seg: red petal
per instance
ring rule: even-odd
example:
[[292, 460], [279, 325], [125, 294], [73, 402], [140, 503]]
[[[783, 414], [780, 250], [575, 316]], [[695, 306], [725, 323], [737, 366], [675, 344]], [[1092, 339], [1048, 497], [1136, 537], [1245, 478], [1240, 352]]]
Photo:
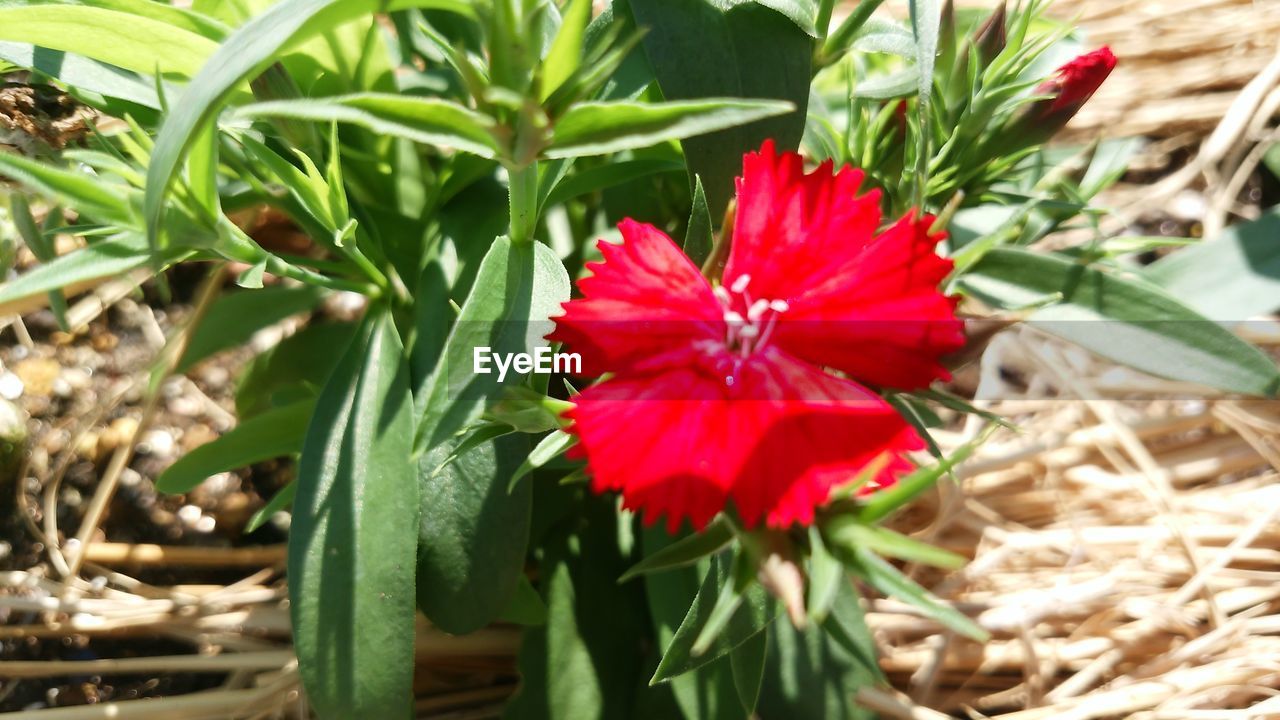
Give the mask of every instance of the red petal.
[[937, 286], [952, 271], [952, 262], [937, 255], [934, 247], [946, 235], [927, 232], [935, 219], [927, 215], [920, 219], [907, 216], [881, 235], [844, 266], [837, 275], [787, 300], [791, 308], [780, 317], [774, 342], [799, 358], [843, 371], [858, 380], [879, 386], [908, 389], [927, 386], [931, 381], [949, 376], [938, 357], [959, 349], [964, 344], [963, 325], [954, 315], [955, 299], [941, 294]]
[[793, 152], [777, 155], [772, 141], [766, 141], [759, 152], [745, 155], [743, 173], [737, 184], [737, 204], [730, 255], [722, 282], [728, 287], [742, 274], [750, 275], [750, 292], [753, 297], [786, 300], [806, 288], [825, 281], [870, 243], [881, 220], [878, 190], [856, 196], [864, 174], [846, 165], [834, 177], [830, 160], [806, 176], [801, 156]]
[[[618, 377], [584, 390], [570, 414], [596, 492], [621, 491], [626, 507], [640, 512], [649, 524], [664, 516], [673, 533], [685, 519], [700, 529], [732, 499], [747, 528], [763, 523], [778, 528], [812, 523], [815, 509], [826, 503], [833, 488], [848, 481], [886, 452], [891, 458], [871, 484], [886, 485], [908, 465], [900, 453], [922, 447], [919, 436], [886, 402], [863, 387], [824, 373], [775, 349], [740, 360], [723, 353], [690, 352], [683, 366], [658, 372]], [[726, 367], [734, 382], [725, 382]]]
[[619, 371], [667, 353], [673, 348], [687, 348], [697, 338], [724, 338], [723, 313], [706, 279], [670, 238], [655, 227], [627, 219], [619, 225], [623, 238], [622, 244], [598, 243], [605, 260], [587, 265], [592, 275], [577, 282], [583, 297], [563, 304], [564, 313], [555, 319], [556, 327], [549, 339], [562, 342], [583, 357], [584, 375], [597, 375], [607, 371]]

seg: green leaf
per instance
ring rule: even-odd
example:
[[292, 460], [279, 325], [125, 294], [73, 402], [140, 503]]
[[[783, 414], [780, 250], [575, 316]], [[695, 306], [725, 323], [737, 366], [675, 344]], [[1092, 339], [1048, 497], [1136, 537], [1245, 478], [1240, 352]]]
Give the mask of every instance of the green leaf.
[[734, 537], [732, 525], [722, 516], [717, 516], [704, 530], [676, 541], [649, 555], [632, 567], [618, 579], [618, 583], [624, 583], [644, 574], [691, 566], [704, 558], [715, 554], [727, 547]]
[[246, 118], [279, 117], [320, 122], [338, 122], [358, 125], [379, 134], [403, 137], [417, 143], [457, 149], [491, 159], [498, 157], [501, 151], [493, 133], [495, 124], [492, 119], [451, 101], [435, 98], [379, 93], [360, 93], [319, 99], [284, 100], [256, 103], [239, 108], [235, 115]]
[[956, 632], [983, 643], [989, 638], [988, 633], [966, 616], [934, 596], [867, 548], [856, 548], [852, 560], [851, 569], [870, 585], [886, 595], [910, 604], [920, 610], [928, 617]]
[[107, 278], [118, 276], [145, 265], [152, 256], [143, 237], [137, 234], [123, 234], [96, 241], [34, 268], [26, 273], [0, 286], [0, 315], [20, 314], [44, 305], [46, 295], [52, 290], [61, 290], [70, 297], [99, 284]]
[[477, 418], [501, 393], [505, 385], [517, 385], [523, 380], [512, 371], [501, 383], [497, 371], [486, 374], [475, 372], [475, 348], [488, 347], [494, 353], [529, 353], [546, 344], [543, 338], [551, 329], [548, 320], [570, 296], [569, 277], [556, 254], [548, 247], [536, 242], [514, 242], [503, 236], [495, 241], [481, 264], [472, 292], [465, 302], [448, 338], [442, 358], [429, 379], [423, 406], [424, 416], [419, 426], [417, 448], [423, 450], [434, 447]]
[[299, 313], [307, 312], [317, 306], [327, 293], [324, 289], [308, 286], [279, 286], [239, 291], [222, 295], [214, 301], [192, 335], [175, 372], [184, 373], [206, 358], [224, 350], [243, 345], [258, 331]]
[[592, 497], [567, 509], [570, 516], [555, 525], [540, 543], [539, 584], [548, 609], [546, 625], [525, 630], [519, 656], [521, 688], [505, 709], [504, 717], [513, 720], [576, 720], [583, 718], [672, 717], [670, 713], [646, 714], [637, 707], [647, 694], [636, 679], [642, 676], [648, 638], [643, 625], [647, 610], [639, 588], [618, 586], [613, 580], [628, 561], [619, 548], [618, 537], [628, 531], [629, 518], [620, 517], [613, 499]]
[[753, 2], [724, 3], [717, 0], [629, 0], [637, 25], [649, 28], [642, 42], [663, 94], [667, 100], [691, 100], [714, 97], [768, 98], [790, 102], [796, 111], [763, 121], [682, 141], [692, 185], [693, 176], [701, 176], [711, 217], [718, 220], [734, 192], [733, 178], [741, 172], [743, 154], [758, 149], [766, 138], [774, 139], [780, 150], [796, 149], [803, 134], [810, 85], [813, 39], [792, 21], [775, 10]]
[[1145, 269], [1146, 277], [1193, 309], [1212, 319], [1226, 321], [1243, 320], [1280, 310], [1280, 211], [1274, 209], [1256, 220], [1229, 227], [1217, 237], [1168, 255]]
[[540, 440], [533, 450], [512, 475], [510, 481], [510, 488], [514, 489], [518, 481], [535, 470], [544, 466], [562, 454], [577, 443], [577, 437], [562, 430], [555, 430]]
[[843, 557], [854, 557], [857, 548], [867, 548], [882, 555], [906, 561], [925, 564], [947, 569], [955, 569], [964, 565], [964, 557], [879, 526], [867, 525], [848, 515], [842, 515], [833, 518], [824, 525], [823, 532], [832, 550]]
[[541, 626], [546, 624], [547, 618], [547, 609], [545, 604], [526, 576], [521, 574], [511, 601], [498, 618], [498, 621], [528, 626]]
[[311, 401], [303, 401], [271, 410], [242, 422], [216, 439], [189, 451], [160, 475], [155, 482], [157, 491], [173, 494], [188, 492], [212, 475], [300, 452], [315, 403]]
[[[663, 656], [650, 684], [660, 683], [703, 666], [729, 653], [765, 629], [777, 617], [779, 609], [761, 586], [754, 583], [741, 595], [736, 603], [731, 600], [722, 601], [722, 588], [733, 588], [733, 579], [729, 571], [729, 562], [724, 556], [717, 556], [705, 576], [693, 603]], [[715, 634], [714, 640], [704, 652], [695, 654], [694, 646], [709, 623], [723, 613], [725, 607], [732, 603], [734, 611], [724, 620], [724, 630]]]
[[87, 92], [127, 101], [148, 108], [159, 110], [160, 105], [154, 84], [146, 82], [137, 74], [77, 54], [51, 50], [26, 43], [0, 42], [0, 59], [37, 72], [61, 82], [76, 92], [83, 93]]
[[733, 683], [745, 715], [750, 718], [754, 715], [764, 677], [768, 645], [768, 633], [760, 633], [736, 648], [730, 653], [729, 658]]
[[389, 315], [383, 308], [373, 308], [321, 394], [305, 440], [298, 471], [298, 490], [290, 532], [288, 569], [291, 614], [299, 668], [310, 703], [321, 718], [409, 717], [412, 702], [414, 655], [414, 569], [419, 508], [416, 469], [411, 459], [413, 430], [412, 403], [402, 347]]
[[692, 208], [684, 241], [683, 248], [684, 252], [696, 264], [701, 266], [711, 254], [714, 244], [714, 223], [710, 215], [704, 190], [700, 177], [695, 177], [694, 190], [692, 202]]
[[860, 522], [870, 524], [877, 522], [903, 507], [934, 485], [941, 476], [969, 457], [981, 442], [986, 439], [984, 434], [977, 439], [964, 445], [952, 452], [951, 456], [930, 466], [922, 467], [901, 478], [892, 486], [878, 491], [870, 496], [860, 508], [857, 517]]
[[285, 487], [280, 490], [265, 504], [252, 515], [246, 524], [244, 530], [245, 534], [254, 532], [267, 522], [274, 514], [291, 506], [296, 496], [297, 486], [296, 480], [292, 480]]
[[683, 163], [671, 160], [655, 158], [636, 158], [638, 159], [608, 162], [586, 170], [577, 172], [558, 182], [550, 191], [541, 204], [545, 207], [554, 206], [588, 193], [600, 191], [655, 174], [683, 170]]
[[[222, 103], [242, 83], [265, 70], [285, 52], [313, 37], [353, 19], [379, 11], [390, 12], [411, 7], [427, 7], [454, 11], [466, 15], [474, 14], [471, 5], [463, 0], [282, 0], [237, 29], [204, 64], [166, 120], [156, 141], [148, 171], [144, 207], [148, 238], [158, 239], [165, 195], [188, 149], [199, 131], [214, 118]], [[136, 27], [126, 23], [111, 31], [129, 33], [124, 45], [129, 44], [138, 31]], [[154, 62], [139, 72], [154, 72]]]
[[[162, 19], [103, 7], [122, 3], [91, 3], [31, 2], [0, 6], [0, 40], [27, 43], [52, 50], [78, 54], [127, 70], [149, 75], [157, 72], [192, 76], [217, 47], [217, 41]], [[158, 6], [158, 3], [125, 3], [133, 7]]]
[[[685, 718], [716, 718], [726, 720], [747, 720], [748, 714], [741, 710], [742, 699], [733, 675], [731, 653], [701, 667], [696, 671], [677, 676], [659, 686], [670, 689], [676, 703]], [[696, 596], [702, 583], [701, 578], [712, 568], [713, 558], [706, 556], [694, 565], [644, 576], [642, 581], [648, 603], [656, 648], [661, 649], [670, 645]], [[669, 535], [664, 527], [653, 526], [642, 530], [640, 537], [643, 552], [648, 555], [660, 554], [670, 545], [685, 539]], [[749, 657], [752, 640], [739, 647]]]
[[567, 7], [559, 30], [542, 64], [542, 77], [541, 100], [545, 101], [579, 66], [582, 55], [583, 42], [587, 26], [591, 19], [591, 0], [568, 0]]
[[239, 417], [243, 420], [278, 405], [278, 396], [313, 397], [318, 394], [341, 357], [339, 349], [349, 346], [358, 327], [351, 323], [314, 323], [284, 339], [274, 347], [252, 359], [241, 375], [236, 391], [236, 407]]
[[1280, 387], [1280, 372], [1273, 361], [1260, 351], [1152, 285], [1097, 266], [1086, 266], [1057, 255], [1007, 248], [990, 249], [959, 281], [962, 289], [999, 307], [1027, 306], [1039, 299], [1060, 292], [1063, 301], [1035, 312], [1026, 320], [1034, 326], [1115, 361], [1155, 375], [1251, 395], [1273, 396]]
[[812, 37], [818, 37], [816, 25], [818, 9], [816, 0], [728, 0], [727, 5], [741, 4], [747, 2], [754, 2], [774, 10], [788, 18], [801, 30]]
[[0, 176], [6, 176], [51, 199], [75, 208], [84, 215], [103, 221], [128, 225], [132, 219], [127, 192], [121, 187], [109, 184], [87, 173], [62, 169], [26, 158], [13, 153], [0, 153]]
[[854, 88], [853, 97], [880, 100], [900, 98], [910, 94], [918, 89], [919, 69], [913, 66], [886, 75], [873, 77], [859, 82]]
[[[915, 59], [919, 48], [911, 31], [892, 21], [870, 18], [856, 35], [852, 44], [852, 49], [864, 52], [872, 52], [887, 53]], [[918, 76], [918, 70], [914, 75]]]
[[[54, 260], [57, 256], [57, 251], [53, 244], [53, 240], [35, 220], [25, 195], [21, 193], [13, 193], [10, 197], [10, 219], [20, 238], [38, 261], [45, 263]], [[61, 291], [52, 291], [48, 296], [48, 304], [61, 331], [71, 332], [66, 316], [67, 302]], [[12, 264], [12, 255], [1, 264], [0, 271], [7, 276]], [[57, 215], [56, 209], [49, 214]], [[5, 247], [11, 247], [6, 240]]]
[[581, 103], [573, 106], [555, 123], [552, 141], [542, 155], [549, 158], [561, 158], [596, 155], [646, 147], [660, 143], [704, 134], [791, 112], [795, 108], [790, 103], [764, 100], [752, 101], [714, 98], [705, 100], [652, 103], [623, 102]]
[[[934, 68], [937, 55], [941, 13], [938, 0], [910, 0], [910, 18], [916, 46], [916, 66], [918, 73], [918, 85], [917, 110], [920, 128], [929, 128], [933, 117], [930, 108], [934, 80]], [[932, 132], [922, 131], [918, 133], [914, 185], [914, 197], [916, 206], [922, 206], [925, 202], [929, 178], [929, 159], [932, 155], [930, 144]]]
[[508, 493], [509, 478], [530, 449], [527, 436], [516, 434], [494, 437], [449, 460], [461, 440], [443, 443], [424, 455], [418, 463], [421, 507], [418, 549], [417, 604], [436, 627], [452, 634], [465, 634], [480, 629], [498, 617], [512, 602], [523, 574], [530, 522], [531, 487], [526, 485]]
[[817, 527], [809, 527], [810, 546], [807, 599], [807, 615], [812, 622], [820, 624], [826, 619], [835, 601], [842, 583], [847, 583], [843, 566], [827, 549], [821, 533]]
[[822, 718], [826, 720], [873, 720], [876, 716], [850, 700], [860, 687], [884, 682], [875, 658], [876, 646], [864, 622], [858, 596], [851, 583], [842, 578], [830, 614], [824, 622], [801, 631], [785, 621], [771, 625], [764, 677], [757, 713], [761, 718]]

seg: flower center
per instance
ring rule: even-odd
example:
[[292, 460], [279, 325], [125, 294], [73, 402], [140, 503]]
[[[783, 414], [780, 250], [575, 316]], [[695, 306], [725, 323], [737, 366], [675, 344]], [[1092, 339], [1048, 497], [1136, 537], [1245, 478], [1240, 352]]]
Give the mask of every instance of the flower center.
[[743, 274], [735, 278], [730, 286], [717, 286], [713, 292], [723, 308], [723, 317], [727, 328], [726, 345], [731, 352], [736, 352], [744, 359], [755, 351], [765, 347], [781, 314], [790, 308], [785, 300], [753, 299], [748, 289], [751, 279], [749, 275]]

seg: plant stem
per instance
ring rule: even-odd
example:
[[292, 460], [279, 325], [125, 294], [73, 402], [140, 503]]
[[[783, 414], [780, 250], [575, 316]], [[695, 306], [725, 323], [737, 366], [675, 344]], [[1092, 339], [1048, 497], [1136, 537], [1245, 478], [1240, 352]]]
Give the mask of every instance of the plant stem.
[[537, 163], [533, 162], [521, 168], [508, 167], [510, 202], [510, 237], [513, 242], [528, 241], [533, 239], [538, 219], [537, 196], [538, 181]]

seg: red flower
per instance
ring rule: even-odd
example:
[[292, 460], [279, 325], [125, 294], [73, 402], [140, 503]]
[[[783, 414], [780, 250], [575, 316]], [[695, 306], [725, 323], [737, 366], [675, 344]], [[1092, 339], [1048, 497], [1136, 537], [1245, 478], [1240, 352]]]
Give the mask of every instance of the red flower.
[[856, 382], [824, 371], [824, 366], [871, 385], [912, 389], [948, 375], [937, 359], [963, 345], [962, 325], [954, 316], [955, 301], [937, 290], [953, 264], [934, 253], [942, 234], [929, 234], [933, 218], [907, 216], [880, 235], [879, 192], [856, 195], [864, 174], [847, 166], [833, 176], [830, 161], [806, 175], [799, 154], [776, 154], [770, 141], [745, 157], [729, 258], [720, 285], [713, 286], [667, 236], [652, 226], [628, 220], [621, 222], [622, 244], [599, 243], [604, 260], [587, 266], [594, 274], [578, 282], [583, 298], [568, 301], [551, 337], [581, 354], [588, 375], [611, 371], [614, 376], [582, 391], [569, 415], [579, 443], [573, 452], [586, 459], [595, 492], [620, 491], [626, 507], [640, 511], [649, 524], [664, 516], [673, 533], [685, 517], [700, 529], [731, 500], [746, 527], [809, 524], [835, 488], [869, 471], [868, 489], [886, 485], [911, 466], [901, 453], [922, 448], [922, 439], [879, 395]]
[[1055, 98], [1049, 104], [1046, 112], [1050, 114], [1067, 113], [1066, 120], [1074, 115], [1094, 94], [1116, 66], [1117, 60], [1109, 47], [1105, 46], [1097, 50], [1077, 57], [1062, 66], [1055, 72], [1055, 76], [1042, 83], [1035, 91], [1036, 95], [1051, 95]]

